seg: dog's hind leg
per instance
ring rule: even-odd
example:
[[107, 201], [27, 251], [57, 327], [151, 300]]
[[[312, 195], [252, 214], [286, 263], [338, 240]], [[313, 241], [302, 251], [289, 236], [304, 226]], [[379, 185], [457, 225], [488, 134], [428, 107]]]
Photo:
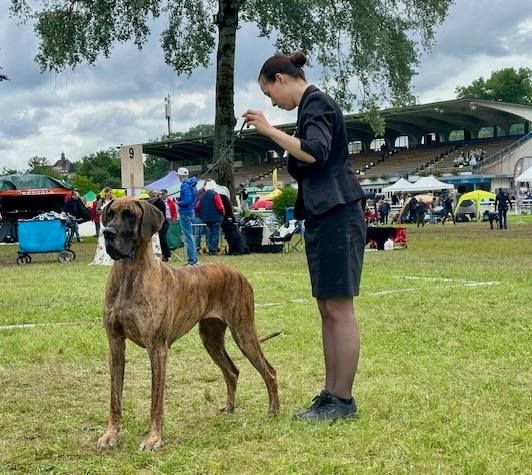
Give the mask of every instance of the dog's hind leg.
[[122, 410], [122, 397], [124, 376], [125, 360], [125, 340], [123, 336], [108, 333], [109, 343], [109, 364], [111, 384], [110, 409], [108, 425], [105, 433], [98, 441], [97, 446], [98, 450], [109, 449], [114, 448], [118, 442], [118, 435], [120, 429]]
[[269, 406], [268, 415], [278, 415], [280, 407], [278, 393], [278, 389], [275, 370], [266, 359], [261, 348], [252, 319], [242, 318], [237, 327], [231, 329], [233, 337], [238, 346], [251, 363], [257, 370], [262, 377], [267, 388], [269, 399]]
[[199, 330], [202, 342], [207, 351], [213, 360], [223, 373], [227, 388], [227, 405], [219, 410], [226, 412], [233, 412], [235, 405], [236, 389], [239, 371], [225, 350], [224, 339], [225, 331], [227, 326], [225, 322], [216, 318], [207, 318], [199, 321]]

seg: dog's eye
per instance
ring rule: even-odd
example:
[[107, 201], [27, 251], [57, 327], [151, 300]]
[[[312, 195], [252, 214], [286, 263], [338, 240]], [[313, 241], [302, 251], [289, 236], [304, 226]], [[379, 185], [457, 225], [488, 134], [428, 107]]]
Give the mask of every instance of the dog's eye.
[[135, 216], [133, 212], [131, 210], [125, 209], [122, 213], [122, 217], [126, 219], [131, 218]]

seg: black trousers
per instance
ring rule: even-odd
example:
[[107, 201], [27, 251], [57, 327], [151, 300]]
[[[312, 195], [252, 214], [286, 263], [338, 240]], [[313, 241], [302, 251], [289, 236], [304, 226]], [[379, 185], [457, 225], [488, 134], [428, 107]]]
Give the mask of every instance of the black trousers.
[[499, 222], [499, 229], [507, 229], [507, 213], [508, 209], [506, 208], [499, 208], [498, 212]]
[[165, 219], [161, 228], [159, 232], [159, 236], [161, 248], [163, 259], [167, 259], [171, 257], [171, 252], [168, 244], [167, 237], [167, 233], [169, 228], [169, 224], [168, 220]]

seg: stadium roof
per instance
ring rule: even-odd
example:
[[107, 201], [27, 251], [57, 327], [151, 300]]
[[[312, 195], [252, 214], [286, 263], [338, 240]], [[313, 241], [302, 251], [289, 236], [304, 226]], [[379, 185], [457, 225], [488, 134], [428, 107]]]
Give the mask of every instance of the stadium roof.
[[[474, 139], [481, 128], [497, 125], [507, 132], [513, 123], [532, 122], [532, 106], [502, 102], [498, 102], [469, 98], [459, 99], [418, 105], [401, 108], [385, 109], [380, 112], [386, 123], [385, 137], [393, 141], [400, 136], [409, 136], [418, 140], [426, 134], [437, 132], [446, 137], [453, 130], [468, 130]], [[210, 161], [213, 154], [214, 136], [155, 142], [143, 144], [143, 152], [173, 161], [199, 161], [203, 159]], [[235, 154], [262, 156], [272, 149], [282, 153], [277, 145], [251, 128], [242, 132], [241, 136], [235, 139]], [[368, 123], [363, 120], [363, 114], [345, 114], [346, 127], [349, 141], [361, 141], [368, 144], [376, 137]], [[291, 134], [295, 129], [295, 123], [276, 126]]]

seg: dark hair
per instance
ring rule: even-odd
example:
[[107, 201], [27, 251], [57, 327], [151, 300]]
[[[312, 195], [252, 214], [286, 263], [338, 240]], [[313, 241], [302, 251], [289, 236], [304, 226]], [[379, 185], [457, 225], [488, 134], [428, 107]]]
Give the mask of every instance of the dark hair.
[[285, 74], [296, 78], [300, 78], [306, 80], [304, 71], [303, 71], [302, 67], [307, 61], [306, 55], [302, 51], [298, 51], [289, 56], [280, 54], [276, 54], [265, 61], [260, 71], [258, 79], [264, 78], [269, 82], [274, 81], [277, 73]]

